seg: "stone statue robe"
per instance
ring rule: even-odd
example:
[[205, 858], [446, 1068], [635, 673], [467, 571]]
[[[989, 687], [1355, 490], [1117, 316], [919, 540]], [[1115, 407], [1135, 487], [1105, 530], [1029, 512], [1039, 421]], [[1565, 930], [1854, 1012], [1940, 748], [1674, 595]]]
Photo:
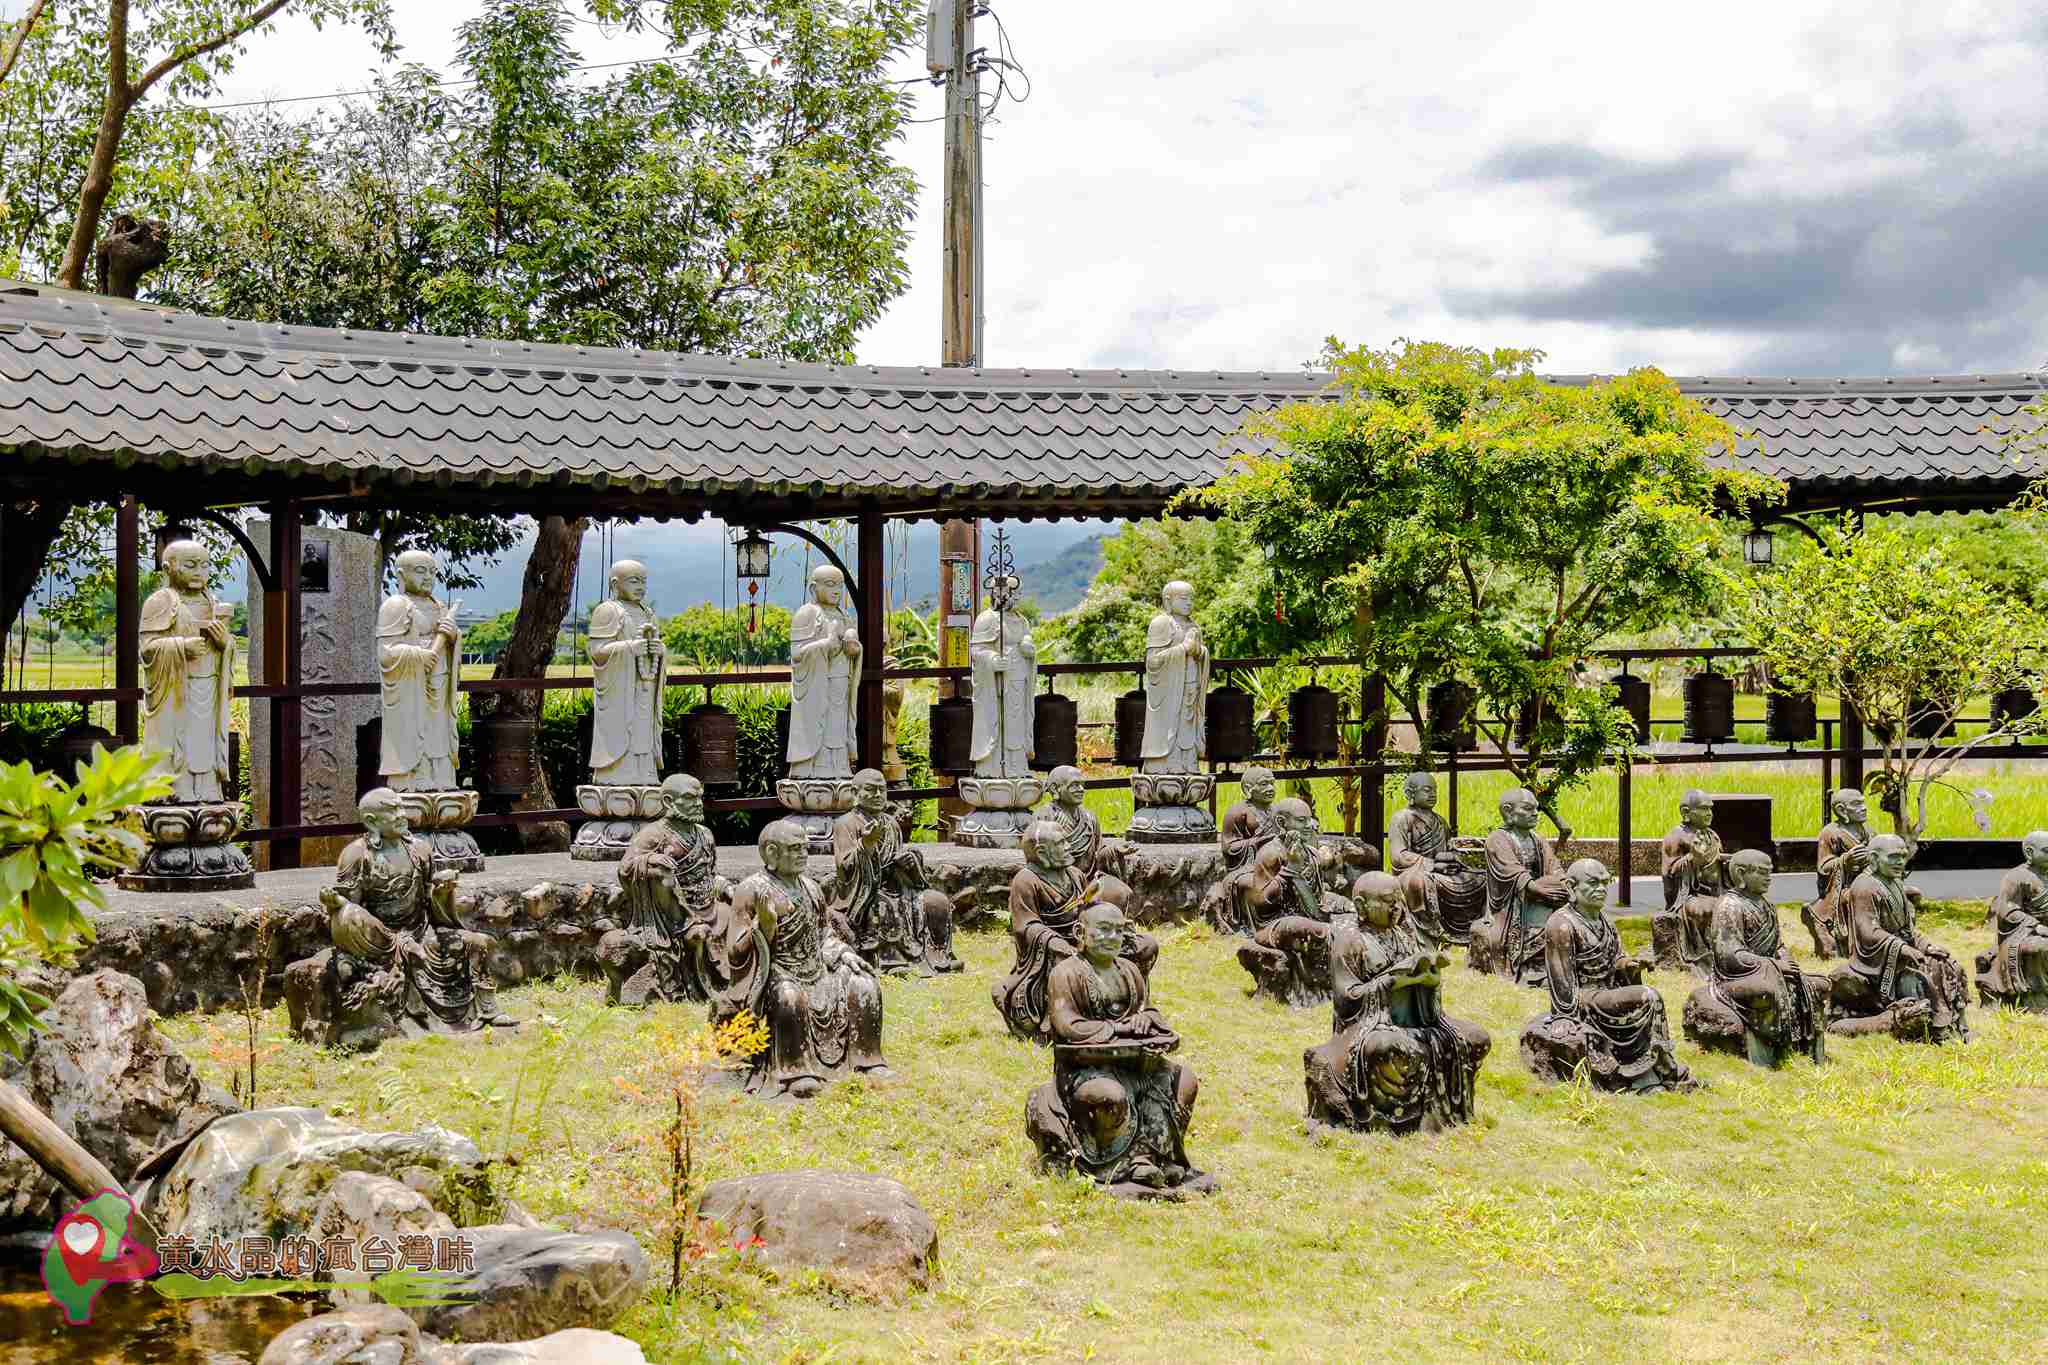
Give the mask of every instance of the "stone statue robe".
[[[887, 1072], [881, 1052], [882, 995], [875, 977], [855, 951], [830, 931], [820, 887], [805, 875], [788, 884], [764, 871], [746, 878], [733, 893], [732, 905], [710, 946], [723, 982], [713, 993], [710, 1017], [715, 1028], [744, 1010], [768, 1024], [770, 1046], [752, 1059], [745, 1087], [754, 1093], [809, 1095], [828, 1081], [858, 1072]], [[773, 933], [762, 931], [760, 909], [774, 910]]]
[[1665, 904], [1664, 915], [1674, 918], [1679, 961], [1702, 974], [1710, 974], [1714, 916], [1727, 889], [1727, 858], [1718, 835], [1710, 829], [1697, 831], [1681, 823], [1666, 835], [1661, 845], [1661, 870]]
[[1248, 867], [1263, 844], [1280, 833], [1279, 824], [1270, 804], [1261, 805], [1246, 800], [1233, 804], [1226, 813], [1219, 834], [1224, 866], [1227, 871], [1235, 871]]
[[2006, 873], [1990, 908], [1996, 938], [1994, 947], [1978, 959], [1979, 992], [1988, 1004], [1996, 997], [2033, 1010], [2048, 1010], [2048, 890], [2029, 866], [2022, 865]]
[[[992, 999], [1014, 1036], [1037, 1043], [1050, 1043], [1052, 1034], [1047, 1004], [1051, 969], [1077, 951], [1079, 917], [1091, 878], [1074, 866], [1049, 875], [1028, 861], [1012, 878], [1007, 896], [1014, 951], [1013, 970], [991, 987]], [[1125, 952], [1147, 975], [1158, 956], [1158, 942], [1149, 934], [1132, 929]]]
[[801, 606], [791, 621], [792, 698], [787, 756], [789, 777], [796, 779], [846, 778], [851, 776], [850, 749], [858, 671], [843, 645], [843, 634], [854, 626], [847, 612], [812, 601]]
[[[1905, 998], [1926, 998], [1931, 1008], [1929, 1023], [1934, 1039], [1967, 1039], [1967, 989], [1959, 965], [1941, 949], [1917, 933], [1915, 909], [1904, 885], [1866, 872], [1853, 879], [1844, 897], [1848, 960], [1843, 970], [1864, 988], [1860, 1001], [1853, 985], [1847, 990], [1838, 982], [1831, 997], [1852, 1013], [1870, 1004], [1882, 1010]], [[1929, 952], [1930, 968], [1926, 974], [1903, 960], [1903, 951], [1908, 947]]]
[[706, 954], [730, 886], [716, 871], [716, 843], [708, 827], [695, 824], [679, 829], [667, 818], [649, 822], [635, 834], [621, 860], [617, 876], [624, 908], [624, 930], [639, 937], [650, 975], [646, 990], [632, 992], [634, 1004], [648, 999], [705, 1001], [715, 983], [707, 978], [711, 965]]
[[[362, 837], [347, 845], [337, 863], [335, 887], [343, 899], [329, 919], [342, 1021], [354, 1020], [366, 1036], [372, 1019], [382, 1014], [403, 1028], [447, 1032], [471, 1032], [496, 1015], [495, 990], [486, 962], [493, 943], [489, 936], [462, 930], [452, 910], [453, 889], [435, 893], [431, 845], [408, 835], [400, 846], [373, 850]], [[343, 1021], [344, 1033], [358, 1031]]]
[[1577, 1060], [1584, 1059], [1593, 1084], [1604, 1090], [1691, 1089], [1696, 1083], [1675, 1056], [1661, 995], [1639, 982], [1639, 963], [1623, 959], [1617, 929], [1603, 914], [1589, 919], [1573, 907], [1564, 907], [1549, 915], [1538, 937], [1545, 954], [1550, 1011], [1527, 1025], [1522, 1044], [1533, 1070], [1554, 1080], [1568, 1079]]
[[[228, 768], [232, 655], [204, 638], [202, 627], [216, 618], [216, 605], [209, 593], [185, 594], [167, 585], [152, 593], [143, 606], [140, 624], [140, 651], [146, 686], [143, 707], [144, 747], [159, 755], [174, 783], [171, 799], [180, 802], [217, 802], [224, 799]], [[187, 646], [196, 641], [201, 647], [196, 658], [189, 656]]]
[[1802, 917], [1812, 935], [1816, 954], [1829, 957], [1846, 955], [1850, 949], [1846, 921], [1846, 892], [1856, 874], [1844, 860], [1845, 855], [1868, 844], [1872, 836], [1868, 826], [1829, 822], [1818, 836], [1816, 851], [1817, 899], [1802, 911]]
[[1800, 1050], [1820, 1061], [1825, 1028], [1826, 982], [1801, 972], [1784, 946], [1774, 906], [1735, 890], [1719, 898], [1711, 921], [1708, 992], [1716, 1003], [1740, 1019], [1744, 1032], [1754, 1034], [1773, 1051]]
[[607, 599], [592, 611], [588, 632], [593, 669], [594, 706], [590, 761], [592, 783], [603, 785], [655, 785], [660, 779], [663, 691], [668, 654], [657, 638], [656, 655], [650, 658], [642, 641], [641, 627], [658, 623], [643, 605]]
[[1060, 826], [1064, 832], [1064, 842], [1073, 865], [1087, 880], [1106, 875], [1126, 881], [1126, 856], [1129, 846], [1121, 841], [1105, 841], [1098, 817], [1083, 805], [1069, 806], [1054, 801], [1045, 809], [1045, 816]]
[[1393, 816], [1388, 825], [1389, 870], [1400, 880], [1408, 909], [1418, 928], [1438, 943], [1468, 944], [1474, 926], [1485, 914], [1487, 895], [1486, 881], [1478, 869], [1467, 866], [1450, 851], [1450, 824], [1432, 808], [1404, 807]]
[[1551, 843], [1535, 833], [1498, 828], [1488, 835], [1485, 846], [1487, 902], [1489, 921], [1485, 931], [1493, 934], [1494, 969], [1524, 985], [1543, 986], [1547, 961], [1542, 929], [1559, 904], [1539, 893], [1562, 892], [1563, 869]]
[[[993, 608], [983, 611], [974, 621], [968, 645], [973, 687], [973, 719], [970, 756], [979, 777], [1019, 777], [1027, 774], [1033, 749], [1032, 708], [1037, 679], [1036, 657], [1024, 654], [1019, 645], [1028, 637], [1029, 623], [1016, 611], [999, 613]], [[999, 659], [1005, 667], [999, 674], [994, 666]]]
[[1203, 749], [1206, 696], [1211, 662], [1205, 653], [1199, 661], [1189, 658], [1182, 649], [1196, 626], [1163, 611], [1150, 620], [1145, 653], [1146, 718], [1141, 753], [1143, 772], [1190, 773], [1199, 771], [1198, 760]]
[[1332, 929], [1330, 947], [1332, 1039], [1304, 1051], [1309, 1122], [1363, 1131], [1432, 1131], [1472, 1120], [1475, 1078], [1492, 1042], [1485, 1029], [1442, 1014], [1433, 960], [1427, 970], [1418, 970], [1428, 949], [1414, 927], [1403, 919], [1380, 930], [1367, 925], [1340, 924]]
[[381, 677], [382, 719], [380, 774], [396, 790], [443, 791], [456, 789], [458, 744], [454, 694], [459, 677], [460, 640], [446, 640], [436, 629], [444, 608], [430, 597], [399, 593], [384, 600], [377, 619], [378, 654]]
[[[920, 853], [903, 841], [897, 821], [890, 815], [875, 816], [854, 809], [833, 821], [832, 838], [835, 874], [827, 908], [835, 928], [869, 965], [881, 972], [913, 970], [923, 973], [958, 969], [951, 951], [951, 903], [930, 888]], [[880, 836], [871, 845], [864, 836], [871, 828]]]

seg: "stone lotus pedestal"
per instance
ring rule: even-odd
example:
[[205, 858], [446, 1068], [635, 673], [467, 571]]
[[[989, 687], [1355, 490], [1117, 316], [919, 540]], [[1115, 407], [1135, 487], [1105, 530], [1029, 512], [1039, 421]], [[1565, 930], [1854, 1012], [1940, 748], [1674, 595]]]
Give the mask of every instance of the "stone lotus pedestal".
[[588, 861], [621, 861], [633, 837], [648, 823], [662, 814], [661, 786], [580, 784], [576, 789], [578, 807], [592, 819], [580, 826], [570, 851], [571, 858]]
[[789, 818], [806, 832], [809, 853], [830, 855], [833, 851], [832, 830], [835, 817], [855, 808], [856, 798], [852, 777], [839, 778], [784, 778], [776, 782], [776, 797], [791, 814]]
[[235, 802], [149, 804], [140, 807], [140, 818], [150, 846], [136, 870], [119, 874], [116, 880], [121, 889], [145, 892], [201, 892], [246, 889], [255, 885], [255, 873], [250, 859], [238, 845], [228, 842], [241, 826], [241, 809]]
[[1137, 772], [1130, 776], [1135, 810], [1125, 837], [1138, 843], [1213, 843], [1219, 835], [1207, 808], [1216, 781], [1212, 775], [1195, 773], [1180, 774]]
[[962, 846], [980, 848], [1021, 848], [1022, 834], [1032, 820], [1031, 810], [1045, 795], [1045, 780], [1037, 776], [1009, 777], [962, 777], [956, 786], [961, 797], [972, 809], [956, 820], [952, 841]]
[[439, 791], [402, 791], [398, 793], [410, 831], [428, 842], [432, 850], [434, 870], [452, 869], [460, 872], [481, 872], [486, 863], [473, 836], [464, 828], [477, 812], [480, 797], [476, 791], [464, 789]]

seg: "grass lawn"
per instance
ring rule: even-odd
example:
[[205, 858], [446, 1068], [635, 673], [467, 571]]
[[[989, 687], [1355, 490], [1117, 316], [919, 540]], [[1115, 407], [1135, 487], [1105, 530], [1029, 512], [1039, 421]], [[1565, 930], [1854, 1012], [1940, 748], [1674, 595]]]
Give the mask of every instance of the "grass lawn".
[[[1154, 990], [1203, 1086], [1189, 1151], [1225, 1188], [1185, 1206], [1134, 1205], [1034, 1173], [1021, 1119], [1026, 1092], [1051, 1073], [1046, 1053], [1006, 1038], [988, 984], [1009, 962], [1006, 936], [962, 934], [962, 976], [887, 982], [885, 1043], [897, 1080], [840, 1084], [809, 1105], [759, 1103], [725, 1090], [708, 1092], [697, 1167], [707, 1177], [805, 1165], [880, 1172], [905, 1181], [939, 1223], [942, 1283], [900, 1304], [875, 1303], [810, 1277], [779, 1284], [717, 1252], [687, 1270], [682, 1296], [654, 1295], [620, 1325], [658, 1361], [987, 1361], [2012, 1360], [2048, 1358], [2048, 1020], [1972, 1009], [1973, 1042], [1941, 1048], [1831, 1039], [1832, 1064], [1767, 1073], [1678, 1044], [1707, 1091], [1636, 1100], [1536, 1084], [1518, 1058], [1516, 1040], [1540, 995], [1455, 968], [1447, 1005], [1493, 1032], [1473, 1127], [1444, 1137], [1312, 1139], [1303, 1133], [1301, 1051], [1327, 1036], [1327, 1014], [1251, 1001], [1231, 943], [1193, 926], [1165, 930]], [[612, 1082], [642, 1056], [660, 1019], [603, 1008], [600, 986], [564, 979], [506, 993], [510, 1010], [555, 1021], [497, 1041], [422, 1039], [351, 1060], [282, 1041], [283, 1010], [269, 1012], [262, 1102], [319, 1104], [371, 1127], [440, 1122], [520, 1157], [509, 1192], [543, 1218], [623, 1222], [632, 1193], [659, 1187], [656, 1159], [644, 1142], [664, 1116]], [[224, 1081], [231, 1020], [182, 1017], [165, 1026], [214, 1078]], [[1934, 909], [1927, 927], [1964, 962], [1988, 942], [1979, 906]], [[1674, 1034], [1689, 982], [1658, 974]], [[1805, 940], [1790, 909], [1781, 914], [1790, 942]]]

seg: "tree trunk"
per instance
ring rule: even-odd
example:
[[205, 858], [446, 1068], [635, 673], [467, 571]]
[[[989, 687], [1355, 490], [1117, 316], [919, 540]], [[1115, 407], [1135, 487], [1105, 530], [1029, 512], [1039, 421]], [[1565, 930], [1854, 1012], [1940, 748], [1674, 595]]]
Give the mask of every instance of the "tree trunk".
[[[542, 517], [523, 575], [521, 600], [508, 641], [495, 666], [493, 678], [544, 678], [566, 613], [588, 518]], [[539, 719], [544, 693], [537, 691], [499, 693], [491, 715]], [[566, 825], [552, 822], [540, 825], [519, 827], [522, 843], [529, 851], [567, 848], [569, 835]], [[526, 794], [514, 802], [514, 811], [552, 809], [558, 805], [542, 766], [536, 761]]]
[[26, 606], [47, 565], [49, 553], [74, 503], [65, 497], [47, 496], [31, 500], [10, 502], [0, 506], [0, 626], [10, 630]]
[[100, 124], [89, 165], [80, 189], [78, 212], [58, 276], [58, 283], [66, 289], [82, 290], [86, 266], [94, 251], [100, 217], [112, 188], [112, 180], [128, 113], [136, 97], [128, 82], [128, 0], [113, 0], [109, 7], [107, 83]]

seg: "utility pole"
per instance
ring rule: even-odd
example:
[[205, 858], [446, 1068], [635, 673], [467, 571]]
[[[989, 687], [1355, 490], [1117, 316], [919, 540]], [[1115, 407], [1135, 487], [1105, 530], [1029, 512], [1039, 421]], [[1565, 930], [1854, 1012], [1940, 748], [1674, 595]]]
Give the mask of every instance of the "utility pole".
[[[970, 368], [982, 366], [982, 211], [980, 65], [973, 41], [978, 0], [933, 0], [928, 17], [927, 70], [945, 77], [942, 366]], [[968, 640], [979, 603], [980, 524], [978, 519], [942, 522], [939, 546], [939, 662], [948, 668], [968, 665]], [[969, 686], [941, 679], [938, 690], [940, 697], [968, 695]], [[942, 823], [965, 807], [954, 799], [940, 801]]]

